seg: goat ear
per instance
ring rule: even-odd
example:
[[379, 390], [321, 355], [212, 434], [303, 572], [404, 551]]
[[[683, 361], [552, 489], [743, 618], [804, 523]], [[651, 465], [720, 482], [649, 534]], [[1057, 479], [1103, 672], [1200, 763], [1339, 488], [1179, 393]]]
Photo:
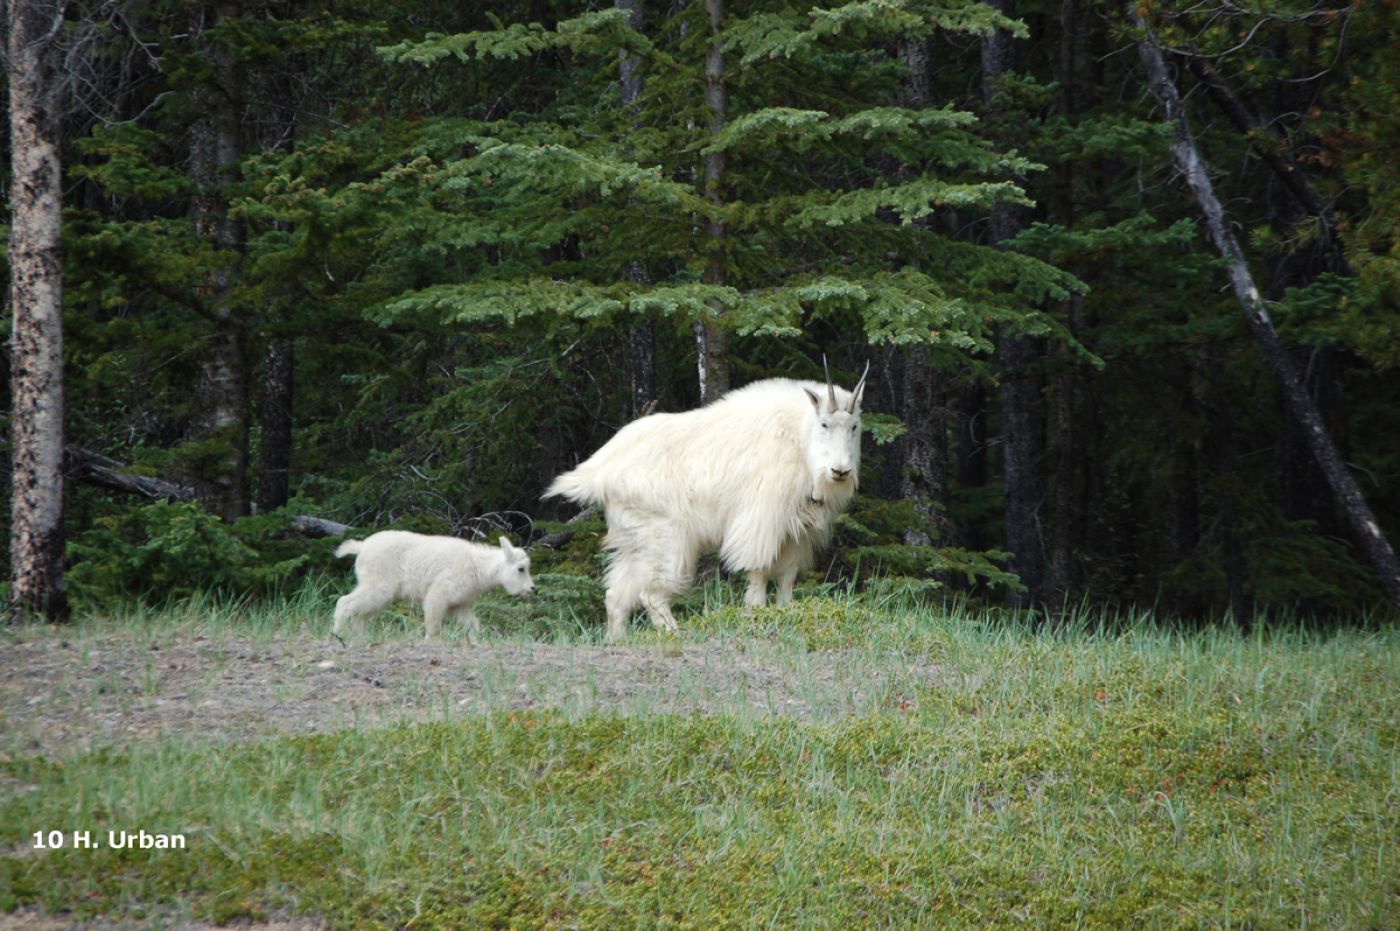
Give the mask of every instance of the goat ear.
[[821, 401], [817, 394], [805, 387], [802, 389], [809, 399], [817, 413], [821, 414]]
[[502, 535], [499, 539], [499, 544], [504, 554], [509, 558], [514, 558], [514, 553], [512, 545], [506, 536]]
[[859, 410], [865, 387], [870, 365], [868, 360], [864, 371], [852, 394], [848, 407], [848, 411], [853, 414]]

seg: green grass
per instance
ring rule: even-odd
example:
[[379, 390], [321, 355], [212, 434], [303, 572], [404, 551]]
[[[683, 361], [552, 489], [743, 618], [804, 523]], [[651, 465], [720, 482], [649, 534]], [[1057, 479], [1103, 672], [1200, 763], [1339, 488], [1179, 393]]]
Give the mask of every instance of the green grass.
[[[947, 674], [860, 716], [832, 714], [807, 723], [755, 714], [610, 716], [593, 711], [500, 712], [425, 725], [228, 745], [187, 740], [4, 764], [0, 802], [0, 909], [35, 903], [48, 911], [137, 916], [181, 911], [222, 921], [283, 911], [312, 913], [342, 927], [893, 927], [951, 925], [1382, 928], [1400, 923], [1400, 631], [1162, 631], [1145, 618], [1082, 617], [1050, 632], [1002, 617], [853, 597], [813, 598], [746, 616], [720, 588], [696, 594], [712, 610], [682, 619], [682, 637], [800, 653], [826, 651], [857, 669], [913, 661], [935, 664]], [[187, 833], [188, 851], [31, 850], [33, 830], [122, 829]], [[95, 630], [243, 629], [208, 605], [93, 622]], [[254, 624], [268, 634], [324, 623], [325, 591]], [[596, 629], [567, 616], [533, 635], [592, 642]], [[632, 639], [666, 652], [665, 639], [640, 630]]]

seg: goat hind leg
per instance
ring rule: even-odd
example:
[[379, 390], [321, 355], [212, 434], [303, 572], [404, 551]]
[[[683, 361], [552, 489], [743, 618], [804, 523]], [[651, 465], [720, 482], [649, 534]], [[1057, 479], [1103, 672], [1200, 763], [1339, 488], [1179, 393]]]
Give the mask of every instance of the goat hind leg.
[[455, 622], [466, 627], [468, 642], [474, 645], [480, 643], [481, 625], [479, 618], [469, 605], [455, 607], [452, 615]]
[[664, 587], [651, 587], [643, 594], [642, 600], [653, 626], [658, 630], [669, 632], [676, 632], [678, 627], [670, 609], [670, 598], [675, 593]]
[[354, 590], [338, 599], [335, 607], [332, 634], [338, 638], [350, 627], [354, 628], [353, 633], [360, 633], [363, 626], [363, 617], [376, 613], [388, 606], [392, 598], [379, 591], [358, 585]]

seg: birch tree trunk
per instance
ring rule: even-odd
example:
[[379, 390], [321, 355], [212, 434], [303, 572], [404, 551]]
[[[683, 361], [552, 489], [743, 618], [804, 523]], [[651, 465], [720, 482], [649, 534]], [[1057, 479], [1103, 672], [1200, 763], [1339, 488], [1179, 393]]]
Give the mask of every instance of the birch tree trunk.
[[68, 612], [62, 572], [64, 415], [60, 231], [61, 227], [61, 176], [58, 117], [58, 37], [67, 3], [6, 0], [12, 174], [9, 261], [11, 269], [10, 298], [14, 321], [10, 344], [12, 419], [11, 586], [8, 606], [19, 619], [66, 620]]
[[1383, 587], [1392, 602], [1400, 607], [1400, 562], [1381, 530], [1360, 489], [1325, 428], [1321, 414], [1302, 381], [1263, 304], [1242, 251], [1213, 188], [1208, 169], [1196, 146], [1179, 92], [1171, 79], [1151, 28], [1139, 14], [1135, 1], [1128, 6], [1129, 21], [1142, 32], [1137, 47], [1147, 72], [1150, 89], [1164, 111], [1164, 120], [1175, 126], [1175, 140], [1171, 147], [1173, 160], [1186, 181], [1203, 214], [1210, 239], [1227, 262], [1231, 288], [1271, 370], [1280, 383], [1291, 412], [1302, 427], [1312, 451], [1365, 553], [1376, 569]]
[[[717, 320], [722, 310], [717, 303], [711, 302], [712, 313], [697, 320], [694, 327], [701, 403], [706, 403], [724, 394], [729, 389], [728, 333]], [[706, 0], [705, 5], [711, 38], [706, 57], [705, 80], [705, 101], [711, 115], [711, 134], [717, 134], [724, 128], [727, 118], [727, 95], [722, 32], [725, 16], [724, 0]], [[707, 284], [723, 286], [728, 284], [724, 221], [716, 216], [708, 225], [708, 258], [703, 280]], [[706, 199], [716, 208], [723, 206], [722, 189], [726, 167], [726, 152], [713, 150], [704, 156], [704, 190]]]

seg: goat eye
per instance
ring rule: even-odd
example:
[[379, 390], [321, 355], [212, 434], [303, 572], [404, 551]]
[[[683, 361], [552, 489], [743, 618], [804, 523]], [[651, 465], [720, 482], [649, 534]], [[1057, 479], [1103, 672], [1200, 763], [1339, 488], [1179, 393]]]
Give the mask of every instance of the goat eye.
[[829, 424], [826, 422], [821, 422], [820, 426], [824, 430], [828, 428]]

